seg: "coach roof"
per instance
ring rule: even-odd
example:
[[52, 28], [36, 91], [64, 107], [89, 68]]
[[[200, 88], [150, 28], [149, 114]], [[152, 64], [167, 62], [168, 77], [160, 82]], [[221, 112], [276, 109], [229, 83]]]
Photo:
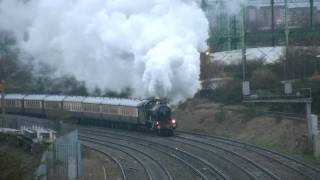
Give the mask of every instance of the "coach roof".
[[24, 100], [45, 100], [43, 99], [49, 95], [28, 95], [24, 97]]
[[66, 96], [66, 98], [62, 101], [75, 102], [81, 102], [86, 98], [83, 96]]
[[60, 101], [64, 100], [67, 96], [61, 95], [50, 95], [48, 96], [43, 100], [48, 101]]
[[99, 97], [87, 97], [83, 100], [83, 103], [100, 104], [102, 102], [103, 98]]
[[5, 99], [22, 99], [27, 95], [22, 94], [5, 94]]
[[116, 105], [131, 106], [136, 106], [142, 101], [138, 100], [128, 99], [112, 98], [106, 98], [108, 97], [102, 99], [104, 100], [100, 103], [105, 104]]

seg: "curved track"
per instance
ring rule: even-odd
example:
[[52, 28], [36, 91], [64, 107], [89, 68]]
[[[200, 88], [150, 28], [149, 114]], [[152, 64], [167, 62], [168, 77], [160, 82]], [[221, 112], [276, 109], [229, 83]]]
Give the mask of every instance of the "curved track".
[[94, 151], [95, 151], [104, 155], [111, 159], [119, 168], [121, 173], [122, 179], [123, 180], [127, 180], [126, 175], [126, 174], [122, 165], [119, 160], [113, 157], [109, 152], [105, 151], [99, 150], [100, 148], [94, 146], [96, 145], [92, 144], [91, 145], [89, 144], [84, 143], [81, 145], [83, 145]]
[[[139, 170], [135, 175], [126, 173], [130, 170], [124, 166], [123, 172], [127, 175], [126, 179], [169, 179], [179, 179], [183, 180], [188, 179], [203, 179], [207, 180], [216, 179], [235, 179], [239, 180], [256, 179], [276, 180], [285, 179], [320, 179], [320, 170], [304, 163], [278, 153], [252, 145], [224, 138], [185, 132], [178, 132], [175, 137], [161, 137], [148, 133], [131, 132], [111, 129], [89, 128], [80, 127], [80, 139], [85, 143], [90, 143], [93, 145], [97, 145], [101, 148], [109, 148], [109, 151], [114, 151], [121, 152], [128, 155], [140, 164]], [[119, 158], [120, 154], [116, 154], [115, 158]]]
[[[274, 166], [275, 170], [273, 171], [279, 171], [285, 170], [285, 172], [290, 171], [290, 175], [294, 175], [299, 177], [299, 179], [320, 179], [320, 169], [314, 167], [306, 163], [296, 159], [280, 153], [264, 148], [254, 145], [237, 141], [232, 139], [215, 136], [211, 136], [203, 134], [186, 132], [179, 132], [179, 138], [185, 139], [185, 138], [190, 140], [199, 142], [206, 144], [210, 146], [218, 146], [226, 148], [235, 150], [236, 151], [241, 152], [247, 156], [257, 160], [266, 165], [270, 164]], [[286, 177], [289, 179], [291, 177]]]

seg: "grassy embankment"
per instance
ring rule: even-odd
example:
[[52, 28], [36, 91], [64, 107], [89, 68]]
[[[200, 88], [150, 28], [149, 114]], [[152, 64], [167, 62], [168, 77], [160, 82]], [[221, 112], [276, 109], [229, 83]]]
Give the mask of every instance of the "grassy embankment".
[[306, 131], [307, 129], [305, 121], [298, 121], [277, 117], [271, 117], [260, 114], [245, 106], [241, 105], [225, 105], [213, 102], [207, 99], [194, 98], [180, 105], [175, 111], [174, 116], [178, 119], [179, 125], [179, 130], [192, 131], [233, 138], [246, 142], [253, 143], [262, 146], [267, 147], [280, 152], [293, 155], [302, 156], [303, 158], [312, 159], [310, 155], [306, 150]]

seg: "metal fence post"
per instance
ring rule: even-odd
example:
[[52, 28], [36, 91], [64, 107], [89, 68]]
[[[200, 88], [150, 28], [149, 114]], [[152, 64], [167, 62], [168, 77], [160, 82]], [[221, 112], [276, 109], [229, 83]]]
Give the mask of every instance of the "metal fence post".
[[0, 84], [1, 97], [1, 101], [2, 117], [2, 128], [4, 128], [5, 118], [5, 112], [6, 114], [5, 110], [6, 112], [5, 107], [6, 103], [5, 102], [5, 82], [3, 79]]
[[307, 138], [308, 150], [311, 151], [312, 151], [313, 147], [313, 138], [312, 129], [313, 131], [312, 123], [311, 108], [311, 103], [306, 103], [306, 111], [307, 127]]
[[272, 25], [271, 23], [272, 29], [272, 45], [274, 48], [275, 44], [275, 34], [274, 33], [275, 29], [275, 25], [274, 20], [275, 20], [274, 15], [274, 0], [271, 0], [271, 21]]

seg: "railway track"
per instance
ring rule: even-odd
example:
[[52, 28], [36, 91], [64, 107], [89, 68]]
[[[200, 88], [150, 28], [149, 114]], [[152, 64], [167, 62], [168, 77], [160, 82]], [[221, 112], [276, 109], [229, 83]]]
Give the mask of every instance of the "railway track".
[[[261, 163], [269, 164], [273, 164], [275, 171], [288, 170], [290, 171], [289, 175], [294, 175], [298, 176], [294, 179], [311, 179], [316, 180], [320, 179], [320, 169], [314, 167], [304, 162], [288, 156], [277, 152], [248, 143], [244, 143], [236, 140], [216, 136], [212, 136], [204, 134], [195, 133], [187, 132], [179, 132], [178, 138], [181, 138], [206, 144], [210, 146], [218, 146], [223, 147], [228, 149], [232, 149], [239, 152], [240, 151], [247, 156], [259, 161], [259, 157]], [[292, 179], [295, 177], [289, 177], [286, 179]]]
[[92, 150], [102, 154], [105, 156], [106, 156], [110, 159], [117, 165], [120, 170], [121, 174], [121, 179], [123, 180], [127, 180], [126, 173], [125, 173], [123, 165], [121, 164], [119, 160], [115, 158], [107, 151], [99, 150], [100, 148], [95, 146], [94, 144], [90, 144], [82, 143], [83, 145]]
[[[97, 133], [97, 131], [86, 131], [88, 132], [81, 131], [80, 139], [86, 138], [91, 137], [89, 138], [94, 138], [97, 143], [111, 143], [115, 145], [119, 145], [124, 147], [133, 148], [147, 155], [150, 159], [151, 157], [155, 162], [159, 162], [164, 159], [167, 164], [169, 170], [170, 167], [170, 173], [168, 172], [167, 174], [173, 174], [174, 179], [203, 179], [207, 180], [216, 179], [229, 179], [221, 175], [219, 175], [216, 168], [211, 165], [204, 160], [202, 160], [195, 156], [185, 151], [173, 148], [168, 148], [164, 149], [158, 146], [156, 147], [152, 147], [156, 144], [151, 144], [145, 141], [145, 142], [141, 141], [129, 144], [132, 142], [132, 138], [125, 139], [123, 135], [120, 139], [118, 135], [111, 135], [106, 132]], [[160, 156], [159, 153], [165, 154], [170, 157], [169, 159]], [[152, 155], [149, 155], [146, 153], [150, 152], [150, 148], [154, 151]], [[175, 163], [171, 161], [180, 161], [180, 164], [171, 165]], [[181, 174], [181, 172], [187, 173], [194, 172], [186, 176], [185, 174]], [[210, 167], [207, 169], [202, 168], [208, 166]], [[162, 167], [161, 169], [167, 169]], [[167, 179], [173, 179], [171, 177]], [[160, 179], [165, 179], [163, 178], [157, 178]], [[222, 176], [223, 178], [218, 177]], [[191, 169], [191, 171], [188, 170]]]
[[[119, 143], [115, 144], [115, 143], [110, 141], [102, 140], [93, 136], [86, 136], [80, 135], [80, 140], [84, 142], [89, 142], [91, 143], [100, 145], [102, 147], [108, 147], [114, 150], [116, 150], [126, 154], [139, 163], [146, 174], [146, 175], [145, 179], [152, 180], [162, 179], [165, 180], [172, 180], [172, 178], [167, 169], [166, 169], [157, 161], [149, 155], [142, 151], [137, 150], [137, 149], [126, 146]], [[140, 176], [138, 179], [142, 178], [143, 179], [144, 178]]]
[[[224, 138], [205, 135], [201, 134], [184, 132], [178, 132], [175, 137], [160, 137], [150, 134], [135, 132], [130, 132], [118, 130], [94, 128], [80, 128], [80, 139], [89, 139], [95, 143], [99, 143], [111, 145], [126, 151], [133, 148], [136, 153], [143, 151], [148, 158], [152, 157], [154, 162], [162, 165], [157, 170], [168, 170], [165, 174], [169, 175], [165, 179], [241, 179], [272, 179], [276, 180], [285, 179], [319, 179], [320, 174], [316, 168], [278, 153], [255, 146]], [[183, 174], [180, 172], [187, 172], [187, 174]], [[154, 175], [153, 177], [158, 178]]]
[[[193, 145], [187, 142], [181, 142], [186, 145], [196, 148], [192, 150], [189, 149], [188, 150], [192, 152], [186, 152], [188, 151], [184, 150], [184, 153], [188, 156], [183, 158], [188, 158], [189, 155], [190, 156], [198, 156], [194, 154], [200, 154], [200, 152], [198, 153], [194, 151], [195, 149], [199, 149], [201, 149], [202, 153], [206, 153], [206, 151], [210, 151], [209, 152], [214, 154], [214, 156], [218, 156], [222, 159], [229, 162], [229, 163], [245, 172], [250, 178], [251, 179], [279, 179], [274, 175], [270, 172], [251, 161], [243, 157], [238, 156], [243, 159], [245, 159], [245, 162], [241, 162], [241, 160], [236, 162], [232, 162], [236, 159], [235, 158], [231, 159], [225, 158], [224, 156], [220, 155], [216, 152], [212, 151], [209, 149], [205, 149], [199, 146]], [[140, 139], [136, 137], [134, 138], [124, 135], [121, 137], [125, 136], [131, 139], [132, 142], [132, 140], [139, 141], [147, 141], [147, 142], [155, 144], [159, 146], [163, 146], [171, 148], [169, 147], [171, 146], [162, 145], [158, 143], [149, 141], [149, 140]], [[216, 162], [216, 158], [209, 162], [200, 158], [199, 157], [200, 161], [205, 161], [206, 163], [204, 167], [206, 166], [210, 167], [213, 162]], [[215, 167], [211, 169], [213, 169], [220, 174], [224, 176], [224, 179], [228, 179], [226, 175], [225, 175], [221, 172]], [[169, 141], [161, 143], [164, 144], [169, 144], [173, 141], [178, 143], [178, 141], [171, 138]], [[104, 135], [104, 136], [108, 136], [110, 138], [115, 138], [119, 139], [119, 135], [117, 134], [114, 136], [109, 136], [105, 134]], [[179, 144], [172, 144], [172, 147], [174, 147], [178, 145]], [[212, 155], [208, 154], [207, 153], [206, 157], [210, 157]], [[243, 168], [237, 164], [241, 164], [244, 168]], [[231, 155], [224, 154], [222, 155], [229, 156]], [[188, 148], [187, 147], [183, 147], [183, 149], [186, 149]], [[248, 166], [251, 168], [246, 168], [246, 166]], [[181, 146], [183, 144], [180, 144], [180, 148]], [[180, 149], [177, 150], [181, 151]], [[247, 179], [247, 176], [246, 178], [243, 179]], [[198, 157], [193, 157], [196, 158]]]
[[[121, 165], [122, 166], [119, 166], [120, 170], [124, 173], [126, 179], [132, 179], [136, 180], [145, 179], [152, 180], [151, 172], [147, 169], [145, 164], [138, 158], [133, 154], [131, 154], [131, 153], [116, 147], [101, 143], [88, 139], [80, 139], [81, 143], [84, 145], [104, 153], [108, 151], [108, 156], [109, 155], [118, 161]], [[136, 177], [137, 178], [132, 178], [132, 177]], [[129, 177], [131, 178], [126, 178]]]

